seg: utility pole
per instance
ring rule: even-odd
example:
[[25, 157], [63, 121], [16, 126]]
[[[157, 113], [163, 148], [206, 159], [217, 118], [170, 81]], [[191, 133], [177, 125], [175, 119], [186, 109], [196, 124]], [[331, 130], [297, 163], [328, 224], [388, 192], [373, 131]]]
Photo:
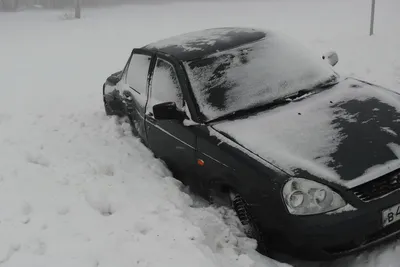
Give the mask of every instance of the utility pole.
[[370, 36], [374, 34], [374, 27], [375, 11], [375, 0], [372, 0], [371, 7], [371, 13], [370, 28]]
[[80, 0], [76, 0], [75, 13], [75, 18], [80, 19], [81, 17], [81, 5]]

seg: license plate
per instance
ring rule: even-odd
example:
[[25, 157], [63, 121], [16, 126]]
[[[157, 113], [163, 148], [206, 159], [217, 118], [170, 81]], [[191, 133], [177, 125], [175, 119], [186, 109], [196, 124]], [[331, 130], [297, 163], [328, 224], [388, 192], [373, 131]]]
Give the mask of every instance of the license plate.
[[392, 206], [392, 207], [382, 211], [383, 225], [384, 227], [389, 225], [395, 222], [400, 220], [400, 204], [396, 204], [398, 205]]

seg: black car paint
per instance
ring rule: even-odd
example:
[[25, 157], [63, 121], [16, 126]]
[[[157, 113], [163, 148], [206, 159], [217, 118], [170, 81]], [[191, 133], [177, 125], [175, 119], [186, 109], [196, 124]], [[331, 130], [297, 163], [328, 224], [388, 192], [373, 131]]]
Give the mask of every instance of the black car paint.
[[[324, 180], [303, 170], [304, 177], [327, 185], [342, 196], [347, 202], [358, 210], [329, 215], [325, 214], [309, 216], [294, 216], [288, 213], [281, 195], [282, 187], [291, 176], [288, 172], [258, 157], [224, 133], [211, 133], [214, 129], [212, 124], [203, 124], [191, 91], [191, 87], [181, 61], [175, 57], [158, 50], [143, 49], [134, 49], [132, 53], [147, 54], [153, 56], [148, 78], [150, 83], [155, 60], [157, 56], [171, 63], [177, 71], [184, 99], [191, 115], [191, 120], [197, 123], [190, 126], [184, 126], [181, 122], [169, 120], [157, 121], [145, 108], [139, 110], [134, 103], [125, 102], [126, 95], [118, 94], [118, 90], [112, 91], [112, 99], [125, 104], [127, 114], [134, 122], [139, 116], [144, 123], [138, 124], [139, 129], [137, 133], [147, 146], [153, 151], [156, 156], [165, 161], [175, 176], [189, 185], [197, 193], [207, 198], [212, 194], [223, 195], [227, 189], [232, 189], [240, 194], [245, 198], [257, 220], [267, 234], [271, 247], [305, 258], [316, 259], [328, 259], [354, 252], [375, 244], [375, 241], [363, 244], [364, 240], [375, 233], [382, 231], [381, 213], [382, 209], [400, 202], [400, 192], [393, 193], [389, 196], [370, 203], [364, 203], [346, 188], [336, 183]], [[128, 62], [124, 70], [112, 75], [122, 79], [127, 70]], [[117, 78], [107, 79], [106, 84], [113, 86]], [[400, 228], [398, 223], [392, 226], [396, 234]], [[382, 241], [391, 236], [386, 235], [376, 241]], [[216, 135], [222, 135], [226, 140], [222, 141]], [[204, 165], [197, 164], [197, 160], [202, 160]]]
[[[394, 124], [393, 121], [400, 120], [400, 113], [397, 113], [394, 107], [380, 102], [376, 99], [370, 99], [363, 101], [352, 100], [344, 103], [338, 103], [334, 105], [346, 110], [350, 115], [357, 115], [357, 119], [360, 123], [351, 123], [341, 118], [336, 119], [335, 123], [341, 124], [344, 134], [348, 136], [343, 142], [337, 152], [332, 154], [332, 158], [340, 160], [340, 165], [338, 162], [332, 162], [330, 167], [336, 163], [338, 166], [336, 170], [343, 180], [350, 180], [363, 174], [366, 169], [373, 166], [383, 164], [391, 160], [397, 159], [397, 156], [385, 145], [389, 143], [398, 141], [399, 138], [387, 132], [382, 131], [376, 126], [378, 123], [382, 125], [389, 125], [392, 130], [396, 132], [400, 132], [400, 124]], [[354, 154], [346, 152], [352, 150], [349, 148], [354, 148], [353, 150], [356, 155], [366, 155], [360, 160], [355, 160]], [[371, 112], [373, 108], [379, 108], [379, 111]], [[352, 168], [345, 167], [352, 163]]]
[[[248, 136], [258, 137], [255, 144], [249, 147], [254, 153], [258, 153], [259, 140], [265, 140], [265, 142], [278, 142], [283, 140], [268, 139], [268, 132], [259, 131], [254, 133], [253, 129], [260, 125], [271, 125], [275, 117], [284, 112], [292, 117], [285, 117], [287, 124], [297, 124], [296, 129], [304, 134], [310, 133], [305, 131], [308, 128], [312, 129], [315, 110], [320, 110], [316, 107], [321, 106], [318, 100], [325, 99], [322, 104], [324, 109], [320, 111], [328, 111], [333, 114], [330, 118], [329, 123], [335, 130], [340, 137], [340, 143], [335, 146], [335, 150], [324, 153], [318, 156], [329, 156], [329, 161], [325, 164], [341, 177], [335, 180], [344, 184], [348, 182], [354, 182], [370, 168], [398, 159], [397, 155], [386, 145], [392, 143], [399, 143], [400, 124], [400, 114], [395, 107], [379, 98], [373, 93], [378, 92], [387, 93], [382, 89], [363, 83], [347, 77], [339, 83], [329, 88], [309, 96], [303, 101], [292, 101], [299, 104], [285, 105], [279, 108], [279, 112], [258, 112], [252, 115], [255, 119], [252, 124], [248, 124], [248, 115], [236, 116], [230, 124], [234, 123], [234, 127], [238, 128], [244, 124], [246, 128], [239, 137], [235, 135], [230, 138], [239, 138], [236, 142], [244, 144], [253, 142], [246, 140]], [[292, 134], [287, 134], [290, 138], [283, 139], [287, 147], [295, 147], [301, 151], [301, 143], [295, 138], [299, 135], [294, 130]], [[294, 176], [307, 178], [313, 174], [305, 173], [307, 169], [301, 167], [300, 161], [298, 167], [292, 170]], [[392, 102], [400, 106], [400, 95], [389, 93], [388, 97], [392, 98]], [[216, 129], [222, 133], [227, 133], [223, 127], [226, 123], [222, 120], [220, 128], [217, 122]], [[270, 154], [264, 159], [270, 162], [276, 162], [280, 165], [269, 150]], [[276, 125], [277, 132], [282, 134], [286, 126]], [[391, 132], [382, 130], [383, 125], [390, 128]], [[312, 147], [313, 143], [305, 143], [308, 147]], [[341, 97], [333, 97], [334, 93]], [[298, 121], [304, 123], [297, 126]], [[350, 88], [355, 86], [360, 89]], [[284, 147], [281, 152], [286, 152]], [[305, 105], [310, 108], [304, 109]], [[346, 93], [351, 94], [350, 98]], [[301, 160], [307, 159], [304, 156]], [[270, 129], [271, 133], [275, 129]], [[298, 158], [303, 155], [300, 153]], [[314, 123], [318, 125], [319, 121]]]
[[[156, 122], [154, 118], [146, 113], [140, 113], [145, 119], [144, 129], [139, 129], [136, 133], [153, 152], [158, 157], [164, 161], [175, 175], [190, 185], [193, 190], [207, 199], [211, 191], [221, 194], [220, 189], [227, 187], [231, 188], [243, 195], [251, 207], [264, 206], [259, 203], [259, 197], [268, 198], [278, 196], [274, 201], [285, 209], [279, 194], [271, 194], [270, 190], [277, 191], [281, 189], [278, 181], [289, 177], [285, 172], [266, 162], [263, 164], [249, 156], [251, 152], [245, 153], [241, 150], [222, 142], [218, 138], [210, 136], [208, 126], [202, 124], [190, 126], [185, 126], [179, 122], [169, 120]], [[184, 98], [190, 112], [192, 121], [199, 122], [197, 115], [197, 107], [193, 101], [193, 97], [188, 87], [190, 86], [184, 70], [180, 62], [171, 56], [161, 53], [154, 53], [155, 56], [165, 59], [175, 66], [178, 73]], [[129, 107], [129, 102], [125, 110], [130, 118], [134, 110]], [[267, 184], [257, 189], [253, 188], [251, 178], [257, 184]], [[240, 179], [245, 176], [249, 177], [248, 185], [244, 185]], [[124, 94], [114, 97], [125, 103]], [[202, 167], [196, 163], [199, 158], [206, 163]], [[143, 53], [143, 49], [134, 49], [133, 53]], [[151, 68], [149, 75], [149, 80], [153, 72]], [[114, 89], [113, 94], [119, 92]], [[126, 66], [123, 71], [128, 71]], [[122, 80], [124, 74], [120, 74]], [[265, 179], [266, 175], [271, 179]], [[269, 168], [264, 167], [269, 164]], [[244, 164], [245, 162], [251, 165]]]

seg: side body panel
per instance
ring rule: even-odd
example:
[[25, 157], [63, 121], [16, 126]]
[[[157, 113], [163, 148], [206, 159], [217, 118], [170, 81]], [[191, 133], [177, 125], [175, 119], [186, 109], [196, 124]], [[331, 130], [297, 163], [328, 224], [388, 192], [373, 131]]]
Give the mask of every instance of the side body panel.
[[284, 183], [288, 178], [287, 174], [276, 168], [272, 165], [256, 159], [256, 156], [246, 151], [234, 142], [214, 131], [211, 127], [201, 126], [197, 126], [196, 132], [198, 139], [196, 157], [201, 159], [205, 162], [204, 166], [197, 166], [197, 178], [202, 184], [202, 191], [207, 192], [226, 186], [243, 196], [262, 225], [269, 231], [273, 230], [287, 214], [284, 204], [281, 198], [281, 189]]

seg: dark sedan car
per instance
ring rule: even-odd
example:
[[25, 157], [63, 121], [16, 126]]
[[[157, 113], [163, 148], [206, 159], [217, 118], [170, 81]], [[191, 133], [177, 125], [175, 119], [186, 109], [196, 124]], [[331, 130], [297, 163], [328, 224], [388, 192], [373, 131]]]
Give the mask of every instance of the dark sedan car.
[[108, 115], [126, 116], [130, 119], [134, 133], [154, 152], [155, 156], [163, 160], [175, 175], [195, 192], [218, 204], [231, 205], [236, 211], [248, 235], [257, 239], [260, 252], [281, 251], [310, 259], [330, 259], [358, 251], [396, 237], [400, 230], [400, 95], [392, 91], [357, 79], [340, 77], [331, 67], [339, 61], [335, 52], [323, 57], [316, 56], [287, 36], [271, 31], [246, 28], [216, 28], [176, 36], [133, 50], [124, 69], [110, 76], [104, 84], [103, 91], [105, 108]]

